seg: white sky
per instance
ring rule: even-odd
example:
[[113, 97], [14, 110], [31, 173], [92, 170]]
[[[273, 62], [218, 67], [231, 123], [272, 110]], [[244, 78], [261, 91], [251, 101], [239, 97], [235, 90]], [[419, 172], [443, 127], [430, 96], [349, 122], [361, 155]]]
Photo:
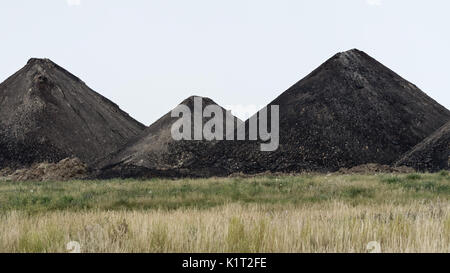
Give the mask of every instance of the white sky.
[[450, 34], [450, 1], [442, 0], [421, 1], [407, 0], [315, 0], [306, 1], [289, 0], [128, 0], [1, 0], [0, 8], [0, 82], [23, 66], [30, 57], [49, 58], [81, 78], [93, 89], [112, 100], [138, 120], [149, 125], [190, 95], [208, 96], [223, 106], [235, 105], [239, 108], [247, 105], [256, 112], [258, 106], [265, 105], [337, 52], [355, 48], [365, 51], [416, 85], [446, 107], [450, 109]]

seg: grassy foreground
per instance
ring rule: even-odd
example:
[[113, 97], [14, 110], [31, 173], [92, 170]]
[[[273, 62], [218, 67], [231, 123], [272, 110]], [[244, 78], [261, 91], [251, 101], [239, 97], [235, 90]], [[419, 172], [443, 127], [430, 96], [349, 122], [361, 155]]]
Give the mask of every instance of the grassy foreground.
[[216, 178], [200, 180], [163, 180], [157, 179], [148, 181], [128, 180], [53, 182], [0, 182], [0, 252], [67, 252], [66, 248], [68, 241], [80, 242], [82, 252], [367, 252], [366, 245], [373, 240], [380, 243], [382, 252], [450, 252], [450, 174], [443, 172], [438, 174], [380, 175], [365, 176], [359, 175], [314, 175], [242, 178]]

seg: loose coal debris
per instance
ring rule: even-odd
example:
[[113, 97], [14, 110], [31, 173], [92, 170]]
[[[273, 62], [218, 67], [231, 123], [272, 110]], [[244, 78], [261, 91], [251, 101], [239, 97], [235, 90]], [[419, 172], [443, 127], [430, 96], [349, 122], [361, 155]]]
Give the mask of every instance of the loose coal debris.
[[89, 176], [88, 166], [79, 159], [77, 158], [66, 158], [57, 163], [50, 163], [46, 162], [42, 163], [36, 163], [31, 166], [30, 167], [13, 171], [9, 168], [6, 168], [0, 171], [0, 180], [9, 181], [61, 181], [85, 179]]
[[341, 169], [336, 173], [341, 174], [370, 174], [391, 173], [411, 173], [415, 172], [415, 169], [409, 167], [403, 166], [393, 167], [386, 165], [376, 164], [372, 163], [370, 164], [366, 164], [357, 166], [350, 168], [343, 168]]

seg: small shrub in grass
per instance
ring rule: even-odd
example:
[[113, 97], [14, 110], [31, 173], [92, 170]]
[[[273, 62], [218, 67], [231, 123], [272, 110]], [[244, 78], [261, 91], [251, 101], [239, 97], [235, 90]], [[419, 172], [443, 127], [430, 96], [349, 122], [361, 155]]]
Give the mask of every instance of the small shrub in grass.
[[167, 224], [160, 223], [156, 223], [153, 228], [151, 232], [151, 242], [150, 242], [152, 250], [155, 252], [162, 252], [164, 251], [169, 238], [168, 237], [168, 228]]
[[122, 240], [128, 235], [129, 230], [129, 226], [126, 220], [127, 219], [121, 219], [121, 220], [114, 224], [110, 226], [109, 235], [109, 236], [113, 242], [121, 241]]
[[351, 198], [355, 198], [360, 197], [370, 198], [373, 197], [374, 194], [373, 189], [364, 188], [360, 187], [351, 187], [345, 191], [345, 195]]
[[450, 173], [447, 171], [444, 170], [439, 173], [441, 175], [439, 176], [448, 177]]
[[436, 187], [436, 184], [434, 182], [428, 181], [426, 181], [422, 183], [415, 184], [414, 187], [416, 191], [422, 190], [429, 191], [434, 191]]
[[397, 184], [403, 181], [402, 180], [401, 178], [397, 176], [393, 176], [393, 177], [386, 178], [382, 180], [384, 182], [388, 184]]
[[419, 180], [421, 179], [421, 175], [417, 174], [409, 174], [406, 178], [409, 180]]
[[234, 217], [230, 219], [227, 236], [227, 241], [228, 251], [231, 252], [245, 253], [250, 251], [248, 242], [247, 241], [245, 229], [245, 225], [242, 222], [238, 217]]
[[260, 252], [263, 250], [264, 244], [264, 240], [268, 230], [268, 225], [265, 219], [261, 219], [260, 221], [256, 223], [252, 233], [252, 243], [253, 247], [252, 248], [252, 252]]

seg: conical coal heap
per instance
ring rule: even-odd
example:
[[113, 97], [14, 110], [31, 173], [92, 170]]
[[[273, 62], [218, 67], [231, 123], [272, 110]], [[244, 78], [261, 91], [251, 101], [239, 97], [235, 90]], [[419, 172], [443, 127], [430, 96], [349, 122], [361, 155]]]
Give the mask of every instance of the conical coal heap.
[[[172, 110], [150, 126], [140, 135], [119, 150], [98, 163], [99, 177], [103, 178], [120, 177], [140, 177], [163, 176], [168, 177], [191, 176], [208, 176], [226, 173], [222, 166], [213, 163], [217, 156], [217, 152], [214, 148], [216, 141], [206, 141], [202, 136], [202, 140], [196, 140], [194, 134], [194, 128], [195, 122], [193, 114], [190, 118], [191, 128], [182, 128], [185, 129], [190, 129], [190, 140], [175, 140], [172, 134], [172, 128], [175, 122], [180, 121], [181, 116], [172, 117]], [[203, 116], [203, 112], [207, 106], [217, 106], [223, 116], [223, 128], [226, 128], [226, 120], [227, 110], [219, 106], [212, 100], [208, 98], [196, 96], [192, 96], [181, 102], [179, 106], [186, 106], [190, 113], [194, 114], [196, 102], [202, 112], [202, 118], [200, 121], [202, 127], [215, 116], [209, 118]], [[237, 126], [238, 119], [229, 113], [235, 127]], [[226, 139], [226, 130], [223, 130], [223, 138]]]
[[48, 59], [30, 59], [24, 67], [5, 81], [0, 84], [0, 168], [8, 166], [15, 168], [27, 166], [37, 162], [56, 162], [68, 157], [77, 157], [89, 164], [108, 153], [112, 152], [141, 132], [145, 127], [122, 111], [118, 106], [91, 89], [78, 78]]
[[244, 172], [255, 173], [268, 171], [279, 172], [335, 171], [341, 168], [347, 168], [368, 163], [391, 164], [402, 155], [447, 122], [450, 118], [450, 112], [428, 96], [413, 84], [407, 81], [362, 51], [355, 49], [335, 55], [310, 74], [290, 88], [268, 105], [267, 110], [273, 105], [279, 105], [279, 120], [280, 142], [278, 150], [271, 152], [261, 152], [259, 142], [244, 142], [236, 144], [220, 161], [233, 163], [228, 166], [230, 172]]

